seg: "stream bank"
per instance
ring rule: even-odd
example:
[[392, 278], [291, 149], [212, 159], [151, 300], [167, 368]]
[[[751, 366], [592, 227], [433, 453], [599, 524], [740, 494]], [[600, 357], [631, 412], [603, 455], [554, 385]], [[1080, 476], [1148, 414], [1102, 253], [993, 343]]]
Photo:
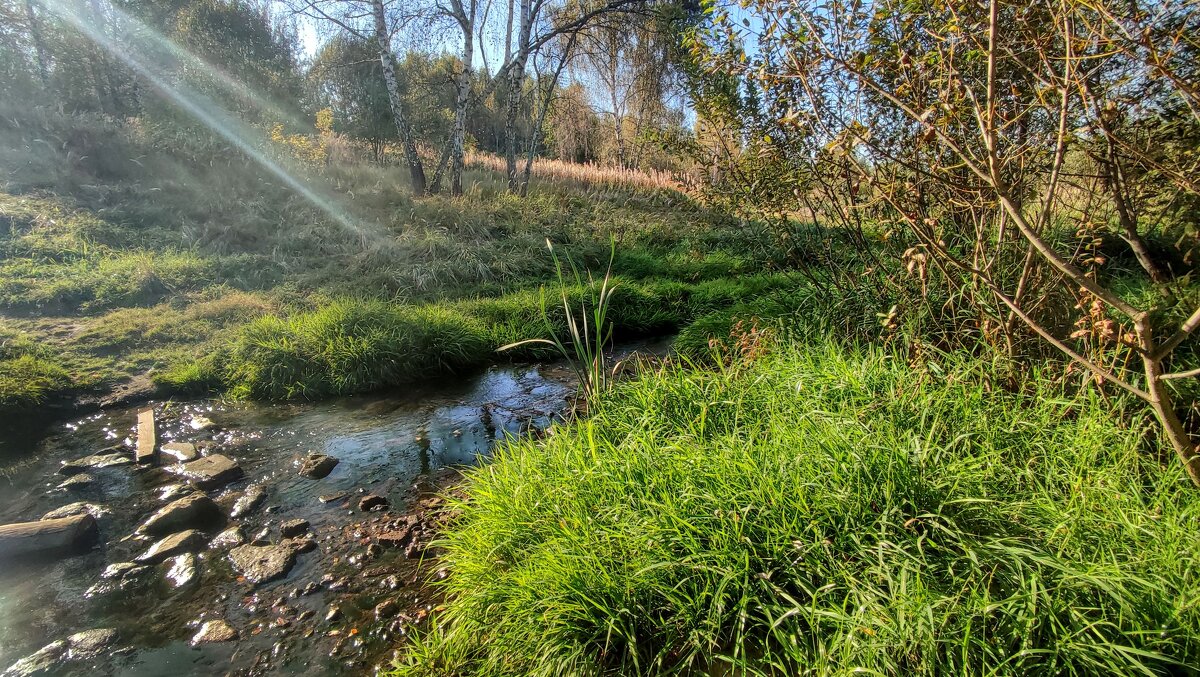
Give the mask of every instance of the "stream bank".
[[[92, 513], [100, 533], [93, 547], [73, 556], [11, 558], [0, 567], [0, 668], [10, 666], [4, 675], [111, 673], [131, 675], [303, 672], [318, 674], [360, 673], [385, 664], [410, 628], [419, 624], [438, 602], [425, 582], [440, 575], [429, 545], [443, 516], [439, 498], [455, 484], [459, 468], [478, 462], [498, 440], [548, 427], [568, 408], [576, 389], [570, 369], [555, 364], [495, 367], [468, 379], [390, 393], [309, 403], [226, 403], [211, 401], [152, 403], [158, 418], [161, 465], [145, 468], [132, 463], [134, 408], [107, 409], [55, 427], [39, 439], [6, 437], [0, 444], [0, 523], [35, 521], [50, 513]], [[192, 487], [168, 462], [166, 447], [174, 453], [194, 452], [202, 462], [228, 458], [240, 471]], [[338, 460], [324, 477], [302, 475], [302, 466], [315, 453]], [[163, 508], [183, 502], [190, 511], [163, 519]], [[635, 347], [637, 351], [661, 352], [662, 343]]]

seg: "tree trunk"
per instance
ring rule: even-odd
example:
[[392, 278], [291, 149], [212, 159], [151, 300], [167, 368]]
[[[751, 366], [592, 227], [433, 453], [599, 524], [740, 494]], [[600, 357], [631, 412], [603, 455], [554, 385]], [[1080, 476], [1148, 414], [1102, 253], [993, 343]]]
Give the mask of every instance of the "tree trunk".
[[376, 40], [392, 116], [403, 145], [405, 156], [409, 167], [411, 184], [414, 195], [420, 197], [426, 193], [426, 181], [423, 166], [417, 150], [411, 126], [408, 122], [404, 110], [395, 71], [394, 57], [391, 49], [384, 8], [383, 0], [372, 0]]
[[35, 50], [38, 65], [40, 81], [44, 89], [49, 86], [48, 68], [45, 44], [42, 35], [39, 18], [36, 13], [33, 0], [26, 0], [25, 5], [30, 34]]
[[464, 165], [465, 128], [470, 100], [471, 73], [473, 64], [473, 26], [471, 22], [465, 22], [462, 31], [464, 40], [463, 67], [457, 83], [457, 97], [454, 124], [451, 141], [452, 146], [451, 195], [458, 196], [463, 194], [462, 177]]
[[519, 112], [521, 89], [530, 52], [530, 44], [532, 13], [531, 0], [520, 0], [520, 9], [518, 42], [516, 46], [516, 63], [509, 73], [508, 83], [509, 89], [506, 102], [505, 129], [506, 168], [508, 191], [518, 193], [520, 189], [517, 170], [518, 145], [516, 131], [516, 119]]

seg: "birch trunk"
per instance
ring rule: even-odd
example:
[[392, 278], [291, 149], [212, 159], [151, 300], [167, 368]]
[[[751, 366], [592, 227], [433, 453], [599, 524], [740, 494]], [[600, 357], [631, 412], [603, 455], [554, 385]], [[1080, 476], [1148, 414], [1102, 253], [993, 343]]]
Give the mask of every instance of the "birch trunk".
[[[460, 18], [464, 42], [463, 67], [458, 79], [455, 116], [451, 142], [452, 146], [451, 195], [458, 196], [463, 194], [462, 177], [464, 166], [465, 128], [470, 100], [470, 89], [474, 50], [472, 21], [462, 22]], [[475, 3], [471, 3], [472, 13]]]
[[44, 89], [49, 83], [46, 50], [41, 30], [39, 18], [36, 13], [33, 0], [26, 0], [25, 5], [30, 34], [35, 50], [39, 71], [40, 80]]
[[384, 8], [383, 0], [372, 0], [372, 6], [375, 30], [375, 36], [389, 100], [390, 110], [404, 149], [405, 156], [409, 167], [412, 189], [415, 196], [423, 196], [426, 192], [426, 181], [423, 166], [417, 151], [412, 129], [406, 118], [395, 72], [394, 57], [392, 53]]
[[518, 115], [522, 83], [530, 52], [530, 39], [532, 28], [532, 9], [531, 0], [520, 0], [520, 16], [518, 40], [516, 48], [516, 62], [508, 75], [508, 90], [506, 104], [505, 127], [506, 171], [509, 191], [515, 193], [520, 191], [517, 165], [518, 147], [516, 128], [516, 119]]

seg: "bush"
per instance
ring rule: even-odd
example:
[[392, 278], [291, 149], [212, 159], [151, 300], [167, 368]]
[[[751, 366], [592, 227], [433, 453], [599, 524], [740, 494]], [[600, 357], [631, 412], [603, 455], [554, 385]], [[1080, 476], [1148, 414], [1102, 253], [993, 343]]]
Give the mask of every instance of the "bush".
[[469, 473], [460, 515], [444, 537], [447, 608], [399, 669], [401, 674], [646, 674], [691, 670], [724, 674], [1183, 674], [1200, 662], [1200, 542], [1195, 537], [1200, 499], [1174, 464], [1161, 467], [1144, 453], [1150, 421], [1116, 403], [1118, 411], [1090, 391], [1069, 394], [1035, 372], [1020, 393], [997, 392], [984, 362], [954, 357], [913, 370], [879, 350], [849, 351], [819, 342], [785, 348], [740, 368], [714, 372], [670, 368], [621, 385], [593, 408], [594, 414], [539, 441], [517, 440], [496, 451], [494, 462]]

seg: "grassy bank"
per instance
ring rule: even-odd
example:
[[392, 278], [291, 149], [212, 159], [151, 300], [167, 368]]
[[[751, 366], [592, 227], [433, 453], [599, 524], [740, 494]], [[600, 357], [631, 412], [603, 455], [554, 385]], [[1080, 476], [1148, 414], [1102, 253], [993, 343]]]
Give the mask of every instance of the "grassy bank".
[[937, 356], [915, 369], [879, 350], [845, 350], [821, 341], [781, 347], [754, 362], [712, 372], [673, 367], [618, 386], [586, 419], [556, 430], [545, 440], [511, 442], [468, 478], [462, 513], [445, 538], [448, 608], [415, 647], [401, 674], [637, 674], [710, 669], [716, 674], [1186, 674], [1200, 663], [1200, 499], [1166, 455], [1155, 463], [1152, 423], [1137, 408], [1100, 400], [1093, 390], [1064, 392], [1052, 374], [1033, 373], [1017, 392], [998, 389], [988, 376], [995, 365], [968, 358]]
[[[113, 391], [138, 396], [226, 393], [254, 397], [315, 397], [361, 391], [459, 371], [496, 359], [495, 347], [543, 333], [539, 288], [555, 279], [546, 239], [586, 269], [602, 270], [615, 243], [614, 272], [622, 278], [619, 336], [678, 330], [705, 315], [781, 289], [785, 280], [773, 270], [765, 236], [672, 190], [553, 177], [535, 182], [525, 200], [505, 194], [503, 177], [484, 167], [469, 171], [467, 196], [413, 198], [404, 192], [403, 168], [356, 163], [313, 166], [275, 158], [325, 201], [326, 211], [305, 200], [241, 155], [152, 127], [103, 119], [84, 121], [43, 112], [40, 117], [0, 126], [4, 181], [0, 186], [0, 330], [6, 342], [0, 360], [0, 413], [20, 413], [41, 403], [85, 398], [103, 401]], [[86, 148], [67, 148], [83, 122], [90, 124]], [[78, 154], [114, 162], [76, 162]], [[505, 357], [536, 357], [528, 350]]]

